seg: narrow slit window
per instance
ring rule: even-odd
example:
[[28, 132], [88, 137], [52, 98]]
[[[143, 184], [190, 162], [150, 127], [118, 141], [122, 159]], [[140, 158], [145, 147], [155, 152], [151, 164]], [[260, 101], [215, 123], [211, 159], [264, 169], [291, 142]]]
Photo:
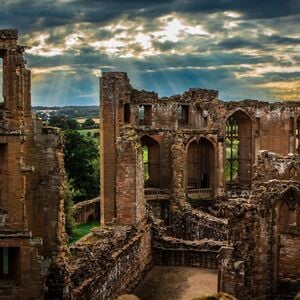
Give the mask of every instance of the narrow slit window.
[[130, 105], [131, 104], [128, 103], [124, 104], [124, 123], [130, 123]]
[[3, 248], [2, 264], [3, 268], [2, 271], [3, 275], [8, 275], [9, 271], [9, 267], [8, 252], [8, 248]]
[[227, 164], [226, 171], [226, 180], [228, 181], [232, 181], [236, 179], [238, 175], [238, 166], [239, 168], [238, 155], [239, 142], [238, 135], [238, 125], [232, 117], [227, 124], [226, 127], [226, 160]]
[[145, 109], [144, 105], [140, 105], [139, 107], [138, 116], [140, 121], [144, 121], [145, 119]]
[[152, 121], [152, 106], [150, 105], [140, 105], [139, 108], [139, 124], [142, 125], [151, 125]]
[[178, 121], [180, 126], [183, 126], [188, 125], [189, 121], [189, 106], [187, 105], [179, 105], [177, 111], [177, 115]]
[[149, 151], [147, 146], [143, 146], [142, 150], [143, 156], [144, 172], [144, 177], [145, 181], [149, 180], [150, 177], [149, 172]]
[[14, 280], [18, 281], [19, 277], [19, 273], [20, 265], [19, 267], [20, 261], [20, 248], [10, 247], [1, 247], [0, 250], [0, 280]]

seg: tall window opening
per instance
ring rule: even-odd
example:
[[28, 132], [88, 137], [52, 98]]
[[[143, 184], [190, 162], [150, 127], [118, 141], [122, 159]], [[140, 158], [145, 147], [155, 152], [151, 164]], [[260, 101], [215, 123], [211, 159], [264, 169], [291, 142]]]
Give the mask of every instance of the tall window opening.
[[131, 104], [128, 103], [124, 104], [124, 123], [127, 124], [125, 123], [130, 123], [130, 105]]
[[214, 151], [214, 147], [210, 141], [204, 138], [200, 138], [200, 140], [191, 142], [188, 147], [188, 156], [187, 160], [188, 164], [188, 188], [205, 189], [213, 187], [214, 183], [214, 174], [215, 162], [214, 155], [215, 157]]
[[140, 105], [139, 108], [138, 116], [139, 118], [139, 125], [151, 125], [152, 123], [152, 106], [150, 105]]
[[177, 109], [177, 114], [178, 122], [179, 126], [183, 126], [188, 125], [189, 121], [189, 106], [187, 105], [179, 105]]
[[199, 142], [200, 160], [200, 178], [201, 188], [209, 188], [213, 186], [214, 168], [214, 148], [211, 142], [210, 143], [207, 139], [201, 138]]
[[296, 153], [299, 154], [300, 154], [300, 117], [297, 118], [296, 131]]
[[279, 281], [286, 279], [296, 280], [300, 275], [300, 268], [291, 268], [299, 258], [299, 251], [295, 251], [295, 237], [298, 237], [300, 233], [300, 191], [296, 187], [292, 186], [284, 191], [276, 205], [276, 226], [274, 226], [274, 232], [277, 236], [276, 243], [273, 248], [276, 252], [274, 259], [276, 273], [275, 275]]
[[252, 153], [251, 120], [244, 112], [238, 111], [228, 118], [226, 125], [226, 181], [229, 183], [236, 183], [238, 184], [249, 185], [251, 181], [251, 169]]
[[0, 249], [0, 279], [12, 279], [17, 281], [19, 276], [19, 268], [20, 264], [19, 257], [19, 252], [20, 254], [19, 248], [11, 247], [3, 247], [1, 248]]
[[148, 136], [144, 136], [141, 140], [143, 153], [144, 174], [145, 186], [148, 187], [159, 187], [160, 183], [160, 149], [159, 145], [155, 140]]
[[199, 161], [198, 142], [195, 140], [189, 144], [188, 151], [188, 188], [197, 188], [199, 185]]
[[144, 171], [144, 177], [145, 181], [149, 180], [150, 177], [149, 172], [149, 149], [145, 144], [142, 148], [143, 159]]
[[293, 188], [291, 188], [285, 192], [282, 196], [282, 198], [280, 202], [279, 220], [281, 231], [285, 231], [292, 228], [299, 228], [300, 226], [300, 192]]
[[3, 103], [4, 101], [4, 87], [3, 72], [3, 59], [4, 58], [0, 57], [0, 103]]

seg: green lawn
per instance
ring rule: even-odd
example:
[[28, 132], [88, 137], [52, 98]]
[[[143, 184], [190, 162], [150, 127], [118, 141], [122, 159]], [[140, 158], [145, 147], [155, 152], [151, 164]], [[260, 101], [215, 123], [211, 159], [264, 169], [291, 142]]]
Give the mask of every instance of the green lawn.
[[73, 230], [73, 233], [71, 237], [69, 237], [69, 245], [73, 244], [75, 242], [90, 232], [92, 228], [99, 226], [100, 226], [100, 222], [98, 220], [94, 220], [88, 223], [76, 225]]
[[[94, 128], [96, 129], [81, 129], [77, 131], [82, 135], [87, 136], [89, 135], [93, 140], [97, 142], [98, 145], [99, 143], [99, 128]], [[95, 138], [94, 134], [98, 134], [97, 135]]]
[[99, 132], [99, 128], [96, 128], [92, 129], [82, 129], [78, 130], [80, 134], [81, 134], [86, 136], [89, 131], [91, 134], [92, 137], [94, 133], [95, 132]]

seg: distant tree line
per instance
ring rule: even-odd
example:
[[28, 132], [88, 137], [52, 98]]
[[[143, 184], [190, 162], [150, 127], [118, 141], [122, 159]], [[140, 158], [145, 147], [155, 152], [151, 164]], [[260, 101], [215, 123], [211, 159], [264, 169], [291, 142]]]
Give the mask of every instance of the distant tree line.
[[57, 106], [51, 107], [38, 106], [36, 106], [31, 108], [34, 112], [45, 111], [51, 111], [50, 114], [51, 116], [58, 115], [63, 115], [70, 118], [81, 118], [79, 117], [86, 118], [92, 118], [99, 117], [99, 106], [65, 106], [61, 107]]
[[58, 127], [64, 130], [68, 130], [66, 129], [72, 130], [89, 129], [93, 129], [98, 128], [98, 126], [92, 118], [87, 118], [81, 125], [76, 119], [68, 117], [64, 115], [54, 115], [52, 116], [51, 116], [48, 122], [48, 126]]

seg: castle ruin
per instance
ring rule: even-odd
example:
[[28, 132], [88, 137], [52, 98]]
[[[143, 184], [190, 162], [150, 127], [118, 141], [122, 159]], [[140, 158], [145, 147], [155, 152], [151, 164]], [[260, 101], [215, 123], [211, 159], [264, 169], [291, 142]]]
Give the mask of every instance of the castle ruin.
[[24, 48], [17, 44], [17, 32], [13, 30], [0, 30], [0, 56], [3, 62], [3, 99], [0, 108], [0, 299], [115, 299], [118, 295], [131, 291], [152, 264], [204, 267], [218, 270], [218, 290], [230, 293], [240, 299], [292, 299], [300, 289], [300, 106], [299, 102], [270, 103], [251, 100], [228, 102], [219, 100], [217, 90], [191, 89], [178, 96], [159, 98], [156, 93], [136, 90], [132, 87], [126, 74], [121, 72], [104, 73], [100, 80], [101, 114], [100, 134], [101, 174], [101, 226], [67, 249], [64, 227], [64, 191], [63, 140], [59, 130], [45, 126], [31, 115], [30, 90], [30, 73], [25, 67], [23, 56]]

